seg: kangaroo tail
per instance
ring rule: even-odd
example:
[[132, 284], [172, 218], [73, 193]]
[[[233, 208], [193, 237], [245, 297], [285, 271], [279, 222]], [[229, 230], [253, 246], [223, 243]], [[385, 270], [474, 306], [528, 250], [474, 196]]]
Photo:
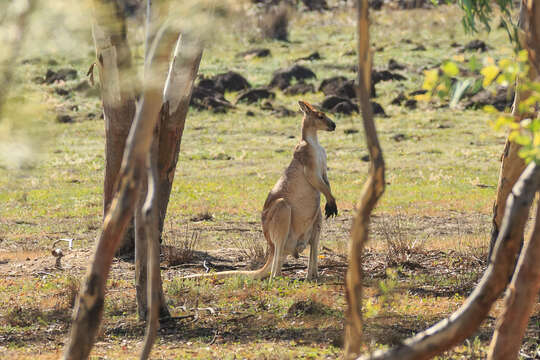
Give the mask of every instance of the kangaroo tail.
[[257, 270], [237, 270], [200, 274], [195, 274], [182, 277], [179, 279], [200, 279], [205, 278], [222, 279], [230, 277], [238, 276], [242, 276], [247, 277], [253, 279], [262, 279], [268, 276], [270, 273], [274, 255], [274, 251], [273, 246], [270, 246], [265, 264], [261, 268]]

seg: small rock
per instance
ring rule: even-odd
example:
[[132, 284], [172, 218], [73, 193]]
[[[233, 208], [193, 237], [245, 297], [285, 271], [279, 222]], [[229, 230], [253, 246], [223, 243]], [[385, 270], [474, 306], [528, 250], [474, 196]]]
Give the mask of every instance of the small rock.
[[364, 162], [368, 162], [370, 161], [370, 157], [369, 154], [367, 155], [365, 155], [360, 158], [360, 160]]
[[73, 118], [69, 115], [65, 114], [61, 114], [57, 116], [56, 120], [60, 123], [72, 123], [74, 122]]
[[304, 66], [296, 64], [288, 68], [284, 69], [277, 70], [274, 74], [272, 79], [269, 85], [270, 88], [277, 87], [283, 90], [288, 87], [293, 79], [300, 81], [312, 78], [316, 78], [315, 73], [308, 68]]
[[354, 134], [359, 132], [359, 130], [352, 128], [348, 128], [350, 129], [346, 129], [345, 128], [344, 133], [348, 135], [349, 134]]
[[419, 44], [414, 48], [410, 50], [413, 51], [426, 51], [426, 49], [424, 45], [420, 44]]
[[255, 114], [253, 111], [248, 110], [246, 113], [246, 116], [252, 117], [256, 115]]
[[276, 94], [264, 88], [255, 88], [253, 89], [249, 89], [244, 91], [239, 94], [234, 104], [236, 104], [244, 102], [248, 104], [251, 104], [258, 101], [262, 99], [274, 99]]

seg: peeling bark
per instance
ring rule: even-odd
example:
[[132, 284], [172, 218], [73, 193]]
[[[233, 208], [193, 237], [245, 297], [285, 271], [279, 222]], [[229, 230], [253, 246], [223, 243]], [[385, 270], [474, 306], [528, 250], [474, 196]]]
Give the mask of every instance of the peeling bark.
[[369, 101], [370, 95], [371, 54], [369, 47], [369, 22], [368, 13], [369, 5], [367, 0], [358, 0], [357, 7], [357, 29], [359, 64], [356, 91], [361, 106], [363, 123], [369, 153], [372, 160], [367, 179], [362, 191], [361, 198], [356, 210], [351, 232], [351, 239], [349, 251], [349, 264], [346, 276], [346, 282], [347, 290], [346, 294], [348, 305], [345, 330], [345, 358], [354, 358], [359, 355], [362, 341], [362, 258], [364, 245], [368, 240], [368, 231], [371, 212], [384, 191], [385, 187], [385, 165], [374, 122], [372, 108]]
[[492, 263], [488, 267], [479, 284], [461, 307], [449, 317], [445, 319], [428, 329], [404, 341], [399, 345], [386, 351], [378, 351], [373, 354], [360, 357], [361, 360], [388, 360], [392, 359], [407, 360], [419, 360], [428, 359], [447, 350], [460, 343], [472, 335], [487, 316], [493, 304], [504, 290], [513, 271], [515, 260], [518, 253], [528, 215], [534, 196], [540, 186], [540, 167], [532, 163], [525, 170], [514, 187], [508, 199], [501, 229], [494, 250]]

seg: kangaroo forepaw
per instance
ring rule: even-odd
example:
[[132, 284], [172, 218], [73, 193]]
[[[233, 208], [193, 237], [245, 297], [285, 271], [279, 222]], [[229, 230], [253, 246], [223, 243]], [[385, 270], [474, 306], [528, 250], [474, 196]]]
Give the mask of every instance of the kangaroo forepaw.
[[334, 216], [334, 217], [338, 215], [337, 204], [334, 202], [327, 202], [325, 206], [325, 214], [327, 219], [330, 217]]

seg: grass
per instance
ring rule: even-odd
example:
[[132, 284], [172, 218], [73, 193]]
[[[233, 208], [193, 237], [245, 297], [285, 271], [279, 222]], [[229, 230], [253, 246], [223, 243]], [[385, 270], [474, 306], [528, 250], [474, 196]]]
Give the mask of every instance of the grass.
[[[448, 315], [460, 306], [482, 273], [489, 234], [489, 224], [504, 136], [488, 127], [488, 116], [480, 111], [451, 109], [421, 103], [414, 111], [390, 104], [396, 94], [421, 88], [422, 70], [457, 54], [451, 42], [463, 44], [474, 38], [462, 32], [460, 9], [444, 5], [436, 9], [400, 11], [385, 8], [373, 14], [374, 67], [384, 68], [391, 58], [407, 65], [406, 81], [378, 83], [376, 99], [390, 117], [375, 119], [387, 164], [387, 189], [375, 213], [366, 261], [366, 350], [391, 345]], [[0, 281], [0, 357], [58, 359], [67, 336], [75, 279], [81, 278], [101, 224], [104, 150], [104, 130], [99, 98], [76, 91], [59, 97], [52, 87], [31, 81], [51, 69], [73, 67], [80, 77], [54, 86], [70, 89], [80, 83], [94, 58], [88, 22], [62, 18], [60, 8], [53, 7], [43, 28], [32, 29], [33, 41], [24, 52], [24, 61], [18, 64], [8, 115], [24, 111], [25, 124], [14, 124], [9, 133], [32, 149], [32, 159], [21, 168], [0, 165], [0, 271], [5, 274]], [[187, 270], [168, 268], [162, 272], [168, 304], [178, 320], [163, 326], [153, 354], [157, 358], [252, 358], [339, 358], [346, 303], [343, 282], [344, 262], [352, 212], [367, 174], [368, 163], [359, 160], [367, 154], [359, 116], [334, 116], [338, 130], [319, 136], [328, 154], [329, 176], [341, 216], [325, 222], [321, 242], [322, 277], [318, 283], [304, 282], [305, 270], [297, 269], [272, 283], [240, 279], [194, 282], [177, 280]], [[165, 228], [172, 240], [187, 241], [191, 232], [199, 235], [195, 244], [188, 246], [196, 262], [205, 250], [228, 265], [245, 264], [260, 252], [256, 241], [264, 242], [259, 223], [263, 201], [289, 160], [300, 133], [300, 116], [277, 118], [255, 105], [240, 105], [226, 114], [189, 111]], [[346, 54], [355, 47], [353, 11], [344, 8], [329, 12], [298, 13], [291, 17], [289, 42], [261, 41], [243, 24], [224, 32], [206, 49], [199, 72], [207, 76], [230, 70], [241, 72], [254, 87], [267, 84], [275, 70], [317, 50], [323, 59], [304, 63], [317, 74], [316, 86], [323, 79], [340, 74], [352, 79], [355, 56]], [[140, 348], [144, 327], [136, 318], [133, 264], [115, 261], [109, 282], [103, 326], [92, 358], [133, 358]], [[472, 338], [440, 359], [484, 358], [494, 321], [491, 317]], [[503, 29], [476, 35], [493, 47], [488, 53], [476, 56], [507, 57], [512, 53]], [[74, 249], [63, 258], [64, 271], [54, 270], [54, 258], [49, 255], [51, 243], [60, 238], [74, 238]], [[277, 90], [275, 103], [296, 110], [299, 99], [320, 103], [323, 93], [287, 96]], [[522, 351], [531, 354], [538, 339], [538, 306]], [[252, 47], [268, 47], [273, 55], [269, 58], [246, 60], [235, 55]], [[59, 112], [74, 116], [73, 124], [59, 124], [54, 120]], [[402, 239], [396, 255], [387, 249], [391, 237]], [[67, 31], [57, 38], [48, 36], [53, 24]], [[288, 265], [306, 264], [306, 255]], [[203, 221], [190, 221], [202, 214], [212, 214]], [[411, 51], [420, 42], [427, 51]], [[211, 160], [225, 153], [231, 160]], [[397, 142], [392, 137], [404, 133], [405, 140]], [[491, 315], [496, 316], [502, 306], [498, 302]], [[360, 132], [347, 135], [343, 130], [353, 128]], [[231, 93], [225, 96], [233, 101], [237, 94]], [[247, 244], [247, 251], [233, 250]], [[391, 262], [394, 270], [386, 272]]]

